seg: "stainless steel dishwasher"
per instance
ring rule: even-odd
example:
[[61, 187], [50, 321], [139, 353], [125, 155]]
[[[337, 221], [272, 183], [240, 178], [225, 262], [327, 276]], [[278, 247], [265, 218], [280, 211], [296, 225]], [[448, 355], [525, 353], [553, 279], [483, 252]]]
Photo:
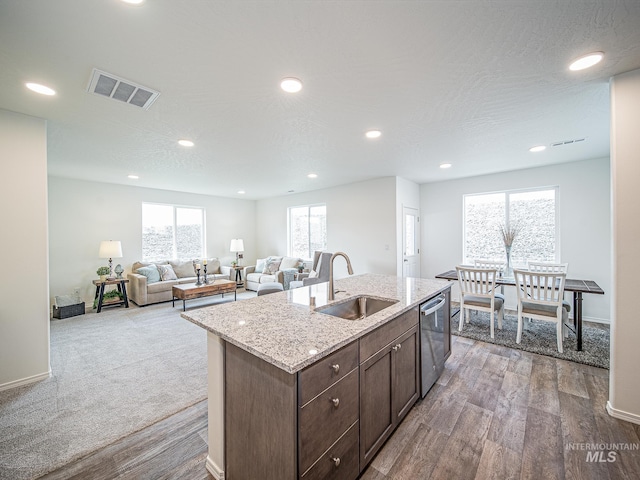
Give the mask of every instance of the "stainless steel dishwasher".
[[445, 350], [448, 340], [445, 330], [445, 321], [450, 320], [446, 317], [449, 310], [448, 305], [449, 289], [422, 304], [420, 308], [421, 355], [421, 393], [423, 397], [427, 394], [444, 370]]

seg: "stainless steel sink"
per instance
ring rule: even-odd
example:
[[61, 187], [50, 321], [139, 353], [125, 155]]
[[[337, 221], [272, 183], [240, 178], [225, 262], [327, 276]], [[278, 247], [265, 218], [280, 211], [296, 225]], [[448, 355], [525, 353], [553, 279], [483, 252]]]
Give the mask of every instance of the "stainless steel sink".
[[396, 303], [398, 300], [392, 300], [375, 298], [363, 295], [361, 295], [349, 299], [345, 301], [317, 308], [316, 312], [334, 316], [349, 320], [358, 320], [363, 319], [380, 311]]

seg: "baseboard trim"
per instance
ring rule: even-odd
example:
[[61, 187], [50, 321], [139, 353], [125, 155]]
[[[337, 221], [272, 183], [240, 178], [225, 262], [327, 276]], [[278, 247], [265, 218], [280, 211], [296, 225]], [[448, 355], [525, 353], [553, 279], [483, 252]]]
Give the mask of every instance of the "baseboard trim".
[[225, 476], [225, 471], [218, 467], [208, 454], [206, 461], [206, 468], [209, 473], [217, 480], [224, 480]]
[[25, 385], [26, 385], [49, 378], [51, 375], [51, 369], [47, 372], [35, 375], [21, 379], [5, 383], [0, 385], [0, 391], [11, 389]]
[[607, 400], [606, 409], [610, 416], [636, 424], [640, 425], [640, 415], [635, 414], [616, 409], [611, 405], [610, 401]]

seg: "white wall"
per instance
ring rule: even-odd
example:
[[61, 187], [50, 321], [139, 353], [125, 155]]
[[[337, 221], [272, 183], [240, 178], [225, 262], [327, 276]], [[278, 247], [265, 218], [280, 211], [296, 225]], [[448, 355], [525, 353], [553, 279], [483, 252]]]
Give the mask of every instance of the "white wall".
[[[396, 274], [396, 181], [394, 176], [331, 188], [261, 200], [257, 202], [256, 218], [257, 244], [258, 257], [287, 254], [287, 208], [293, 206], [322, 203], [327, 204], [327, 235], [328, 239], [327, 252], [343, 251], [350, 257], [355, 274], [370, 273]], [[335, 278], [341, 278], [347, 274], [343, 259], [338, 259], [335, 263]]]
[[121, 264], [127, 273], [131, 271], [132, 263], [140, 260], [142, 255], [141, 203], [150, 202], [204, 207], [206, 211], [206, 248], [208, 257], [220, 257], [227, 265], [236, 255], [229, 252], [231, 238], [242, 238], [247, 249], [244, 255], [255, 256], [255, 201], [235, 199], [162, 190], [49, 177], [50, 292], [51, 300], [57, 295], [73, 293], [75, 287], [79, 287], [88, 308], [92, 304], [95, 291], [91, 281], [97, 278], [96, 269], [108, 262], [97, 257], [101, 240], [118, 240], [122, 241], [123, 259], [114, 259], [113, 264]]
[[613, 249], [612, 262], [613, 288], [611, 314], [612, 318], [611, 339], [610, 393], [607, 408], [612, 415], [640, 424], [640, 378], [637, 371], [640, 364], [640, 322], [638, 316], [637, 287], [640, 268], [639, 242], [640, 236], [640, 137], [637, 132], [640, 121], [640, 69], [613, 78], [611, 82], [611, 95], [612, 117], [611, 130], [612, 234]]
[[[436, 274], [453, 268], [462, 261], [463, 195], [467, 194], [555, 185], [559, 186], [560, 259], [569, 263], [569, 277], [593, 280], [605, 290], [605, 296], [587, 294], [583, 296], [583, 318], [608, 322], [610, 317], [611, 285], [610, 258], [611, 247], [610, 234], [610, 188], [608, 159], [595, 159], [530, 169], [421, 185], [422, 245], [422, 277], [433, 278]], [[507, 298], [507, 308], [515, 308], [515, 296], [512, 291]], [[452, 290], [457, 297], [457, 286]]]
[[49, 355], [48, 275], [47, 238], [47, 175], [46, 124], [44, 120], [0, 110], [0, 157], [2, 164], [2, 187], [0, 191], [0, 204], [2, 208], [2, 234], [0, 238], [0, 249], [3, 253], [0, 307], [0, 389], [16, 386], [21, 383], [47, 377], [50, 370]]
[[419, 211], [420, 207], [420, 188], [418, 184], [400, 177], [396, 177], [396, 245], [396, 276], [403, 276], [403, 250], [404, 242], [402, 237], [403, 231], [404, 214], [403, 209], [405, 207], [413, 208]]

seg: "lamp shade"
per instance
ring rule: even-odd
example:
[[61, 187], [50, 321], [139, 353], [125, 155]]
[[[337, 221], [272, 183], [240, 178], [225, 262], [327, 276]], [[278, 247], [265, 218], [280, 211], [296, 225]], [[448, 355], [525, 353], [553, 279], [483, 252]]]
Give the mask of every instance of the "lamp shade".
[[231, 241], [230, 248], [230, 252], [242, 252], [244, 251], [244, 247], [243, 240], [241, 239], [232, 239]]
[[120, 258], [123, 256], [122, 251], [121, 242], [109, 240], [110, 241], [103, 241], [100, 243], [99, 254], [99, 258]]

